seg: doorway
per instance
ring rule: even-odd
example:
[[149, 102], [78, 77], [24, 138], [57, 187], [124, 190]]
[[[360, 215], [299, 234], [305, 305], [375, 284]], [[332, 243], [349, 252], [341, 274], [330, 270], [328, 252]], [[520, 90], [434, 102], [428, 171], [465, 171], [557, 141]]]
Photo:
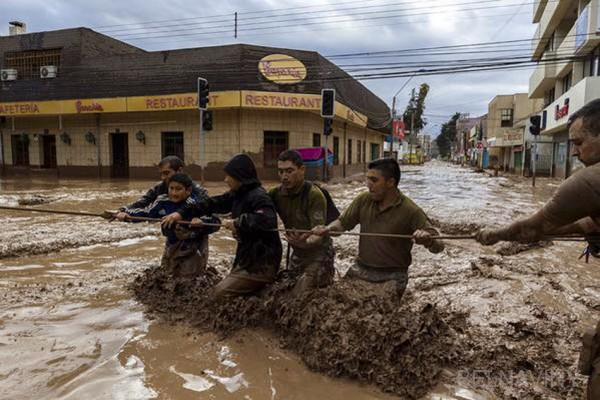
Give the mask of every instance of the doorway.
[[288, 149], [288, 132], [268, 131], [264, 131], [264, 167], [277, 167], [277, 160], [280, 153]]
[[42, 135], [42, 143], [43, 159], [42, 168], [46, 168], [51, 169], [57, 167], [56, 144], [56, 139], [55, 135]]
[[128, 133], [111, 133], [111, 144], [112, 162], [111, 177], [116, 178], [129, 178], [129, 163], [128, 140]]
[[11, 135], [12, 155], [12, 159], [13, 165], [21, 167], [25, 166], [29, 166], [29, 136], [26, 134], [17, 134]]

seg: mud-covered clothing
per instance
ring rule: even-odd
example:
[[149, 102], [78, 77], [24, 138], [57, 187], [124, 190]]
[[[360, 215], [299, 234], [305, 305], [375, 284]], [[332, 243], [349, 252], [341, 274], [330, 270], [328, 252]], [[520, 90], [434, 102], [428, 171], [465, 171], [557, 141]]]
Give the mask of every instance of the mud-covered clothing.
[[305, 293], [313, 289], [326, 287], [333, 283], [335, 272], [334, 266], [335, 252], [332, 244], [323, 252], [319, 252], [309, 258], [298, 256], [295, 252], [291, 255], [290, 264], [290, 270], [299, 272], [300, 274], [294, 287], [294, 293], [297, 294]]
[[[153, 204], [159, 196], [168, 194], [168, 184], [162, 181], [157, 184], [146, 192], [140, 199], [129, 205], [120, 209], [122, 211], [147, 208]], [[208, 198], [208, 193], [204, 188], [196, 183], [194, 183], [192, 189], [192, 196], [189, 198], [201, 203]]]
[[403, 295], [408, 283], [408, 272], [403, 268], [373, 268], [361, 265], [358, 261], [350, 267], [344, 277], [346, 279], [358, 279], [374, 283], [382, 283], [392, 281], [396, 281], [396, 291], [399, 297]]
[[[282, 186], [270, 189], [269, 194], [286, 229], [296, 229], [309, 230], [316, 226], [325, 225], [327, 218], [327, 201], [321, 190], [315, 185], [309, 182], [305, 182], [293, 190], [288, 190]], [[300, 248], [292, 246], [293, 252], [290, 258], [290, 269], [301, 273], [295, 290], [299, 292], [329, 285], [333, 282], [335, 254], [331, 238], [327, 237], [309, 248]]]
[[208, 239], [192, 242], [180, 241], [170, 245], [166, 244], [161, 260], [161, 269], [176, 277], [188, 277], [192, 278], [201, 275], [206, 269], [208, 258]]
[[213, 297], [232, 297], [251, 294], [260, 290], [270, 283], [272, 283], [277, 272], [275, 266], [271, 265], [265, 265], [256, 269], [262, 271], [258, 273], [251, 273], [243, 269], [236, 267], [220, 282], [213, 288]]
[[587, 167], [578, 171], [563, 182], [548, 202], [542, 209], [542, 213], [545, 220], [556, 226], [563, 226], [577, 221], [586, 217], [591, 217], [600, 226], [600, 163]]
[[[208, 235], [218, 230], [218, 227], [205, 227], [198, 229], [189, 229], [181, 225], [177, 225], [173, 228], [162, 227], [162, 233], [167, 238], [164, 251], [161, 260], [161, 267], [166, 271], [174, 276], [188, 277], [192, 278], [201, 274], [206, 268], [208, 257]], [[144, 209], [126, 209], [125, 211], [128, 215], [141, 217], [160, 218], [179, 210], [183, 204], [170, 201], [167, 194], [162, 194], [157, 197], [151, 205]], [[205, 222], [217, 224], [221, 221], [215, 217], [204, 215], [200, 218]], [[186, 204], [196, 204], [193, 194], [186, 200]]]
[[[411, 235], [418, 230], [425, 230], [434, 235], [439, 235], [432, 225], [424, 211], [402, 193], [399, 190], [395, 201], [388, 207], [383, 210], [379, 210], [379, 204], [374, 201], [369, 192], [362, 193], [352, 202], [339, 219], [344, 229], [350, 230], [360, 223], [360, 232], [398, 234]], [[359, 249], [358, 262], [362, 265], [372, 268], [393, 269], [400, 269], [406, 272], [412, 261], [411, 253], [413, 245], [412, 240], [395, 238], [361, 236], [359, 240]]]

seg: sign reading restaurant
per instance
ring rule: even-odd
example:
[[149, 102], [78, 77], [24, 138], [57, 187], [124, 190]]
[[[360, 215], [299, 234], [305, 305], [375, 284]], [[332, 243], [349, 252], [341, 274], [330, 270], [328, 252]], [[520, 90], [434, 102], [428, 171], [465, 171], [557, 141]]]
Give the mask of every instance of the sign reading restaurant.
[[259, 62], [258, 68], [261, 73], [266, 79], [278, 84], [294, 84], [303, 81], [307, 75], [307, 70], [303, 63], [295, 58], [287, 55], [279, 54], [273, 54], [263, 57]]

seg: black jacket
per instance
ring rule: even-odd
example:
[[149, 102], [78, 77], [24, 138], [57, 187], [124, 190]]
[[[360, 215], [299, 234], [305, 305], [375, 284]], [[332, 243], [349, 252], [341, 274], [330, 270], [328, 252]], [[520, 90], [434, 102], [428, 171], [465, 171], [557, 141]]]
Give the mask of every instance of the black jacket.
[[259, 273], [273, 269], [268, 267], [274, 267], [278, 271], [282, 255], [282, 246], [277, 229], [277, 216], [274, 204], [258, 179], [255, 167], [250, 157], [244, 154], [240, 154], [233, 157], [224, 168], [225, 172], [243, 184], [236, 192], [228, 192], [223, 195], [212, 197], [206, 201], [206, 211], [201, 204], [186, 204], [180, 212], [185, 219], [189, 219], [208, 211], [209, 214], [224, 214], [231, 213], [236, 222], [237, 238], [238, 243], [234, 266], [252, 273]]
[[273, 202], [266, 192], [259, 183], [243, 185], [238, 192], [229, 192], [219, 196], [212, 197], [208, 202], [208, 208], [214, 213], [222, 214], [231, 212], [232, 216], [236, 221], [237, 239], [238, 243], [234, 265], [250, 272], [259, 273], [264, 266], [274, 266], [277, 271], [280, 265], [282, 254], [282, 246], [278, 232], [273, 230], [277, 228], [277, 216]]

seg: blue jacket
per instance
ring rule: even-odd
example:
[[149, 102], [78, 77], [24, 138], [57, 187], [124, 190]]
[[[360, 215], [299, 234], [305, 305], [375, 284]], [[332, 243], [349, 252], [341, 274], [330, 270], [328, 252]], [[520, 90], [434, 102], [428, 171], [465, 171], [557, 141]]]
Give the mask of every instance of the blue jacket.
[[[219, 224], [220, 220], [216, 217], [207, 214], [203, 205], [204, 203], [198, 202], [193, 193], [185, 202], [175, 203], [169, 199], [167, 194], [163, 194], [156, 197], [153, 203], [146, 208], [128, 209], [124, 209], [128, 215], [138, 217], [161, 218], [174, 212], [179, 211], [184, 204], [195, 205], [203, 212], [198, 217], [207, 223]], [[219, 227], [188, 228], [180, 224], [179, 229], [185, 231], [185, 241], [200, 241], [204, 240], [206, 236], [219, 230]], [[175, 228], [166, 228], [162, 227], [162, 233], [167, 239], [167, 244], [171, 245], [180, 241], [176, 234]]]

